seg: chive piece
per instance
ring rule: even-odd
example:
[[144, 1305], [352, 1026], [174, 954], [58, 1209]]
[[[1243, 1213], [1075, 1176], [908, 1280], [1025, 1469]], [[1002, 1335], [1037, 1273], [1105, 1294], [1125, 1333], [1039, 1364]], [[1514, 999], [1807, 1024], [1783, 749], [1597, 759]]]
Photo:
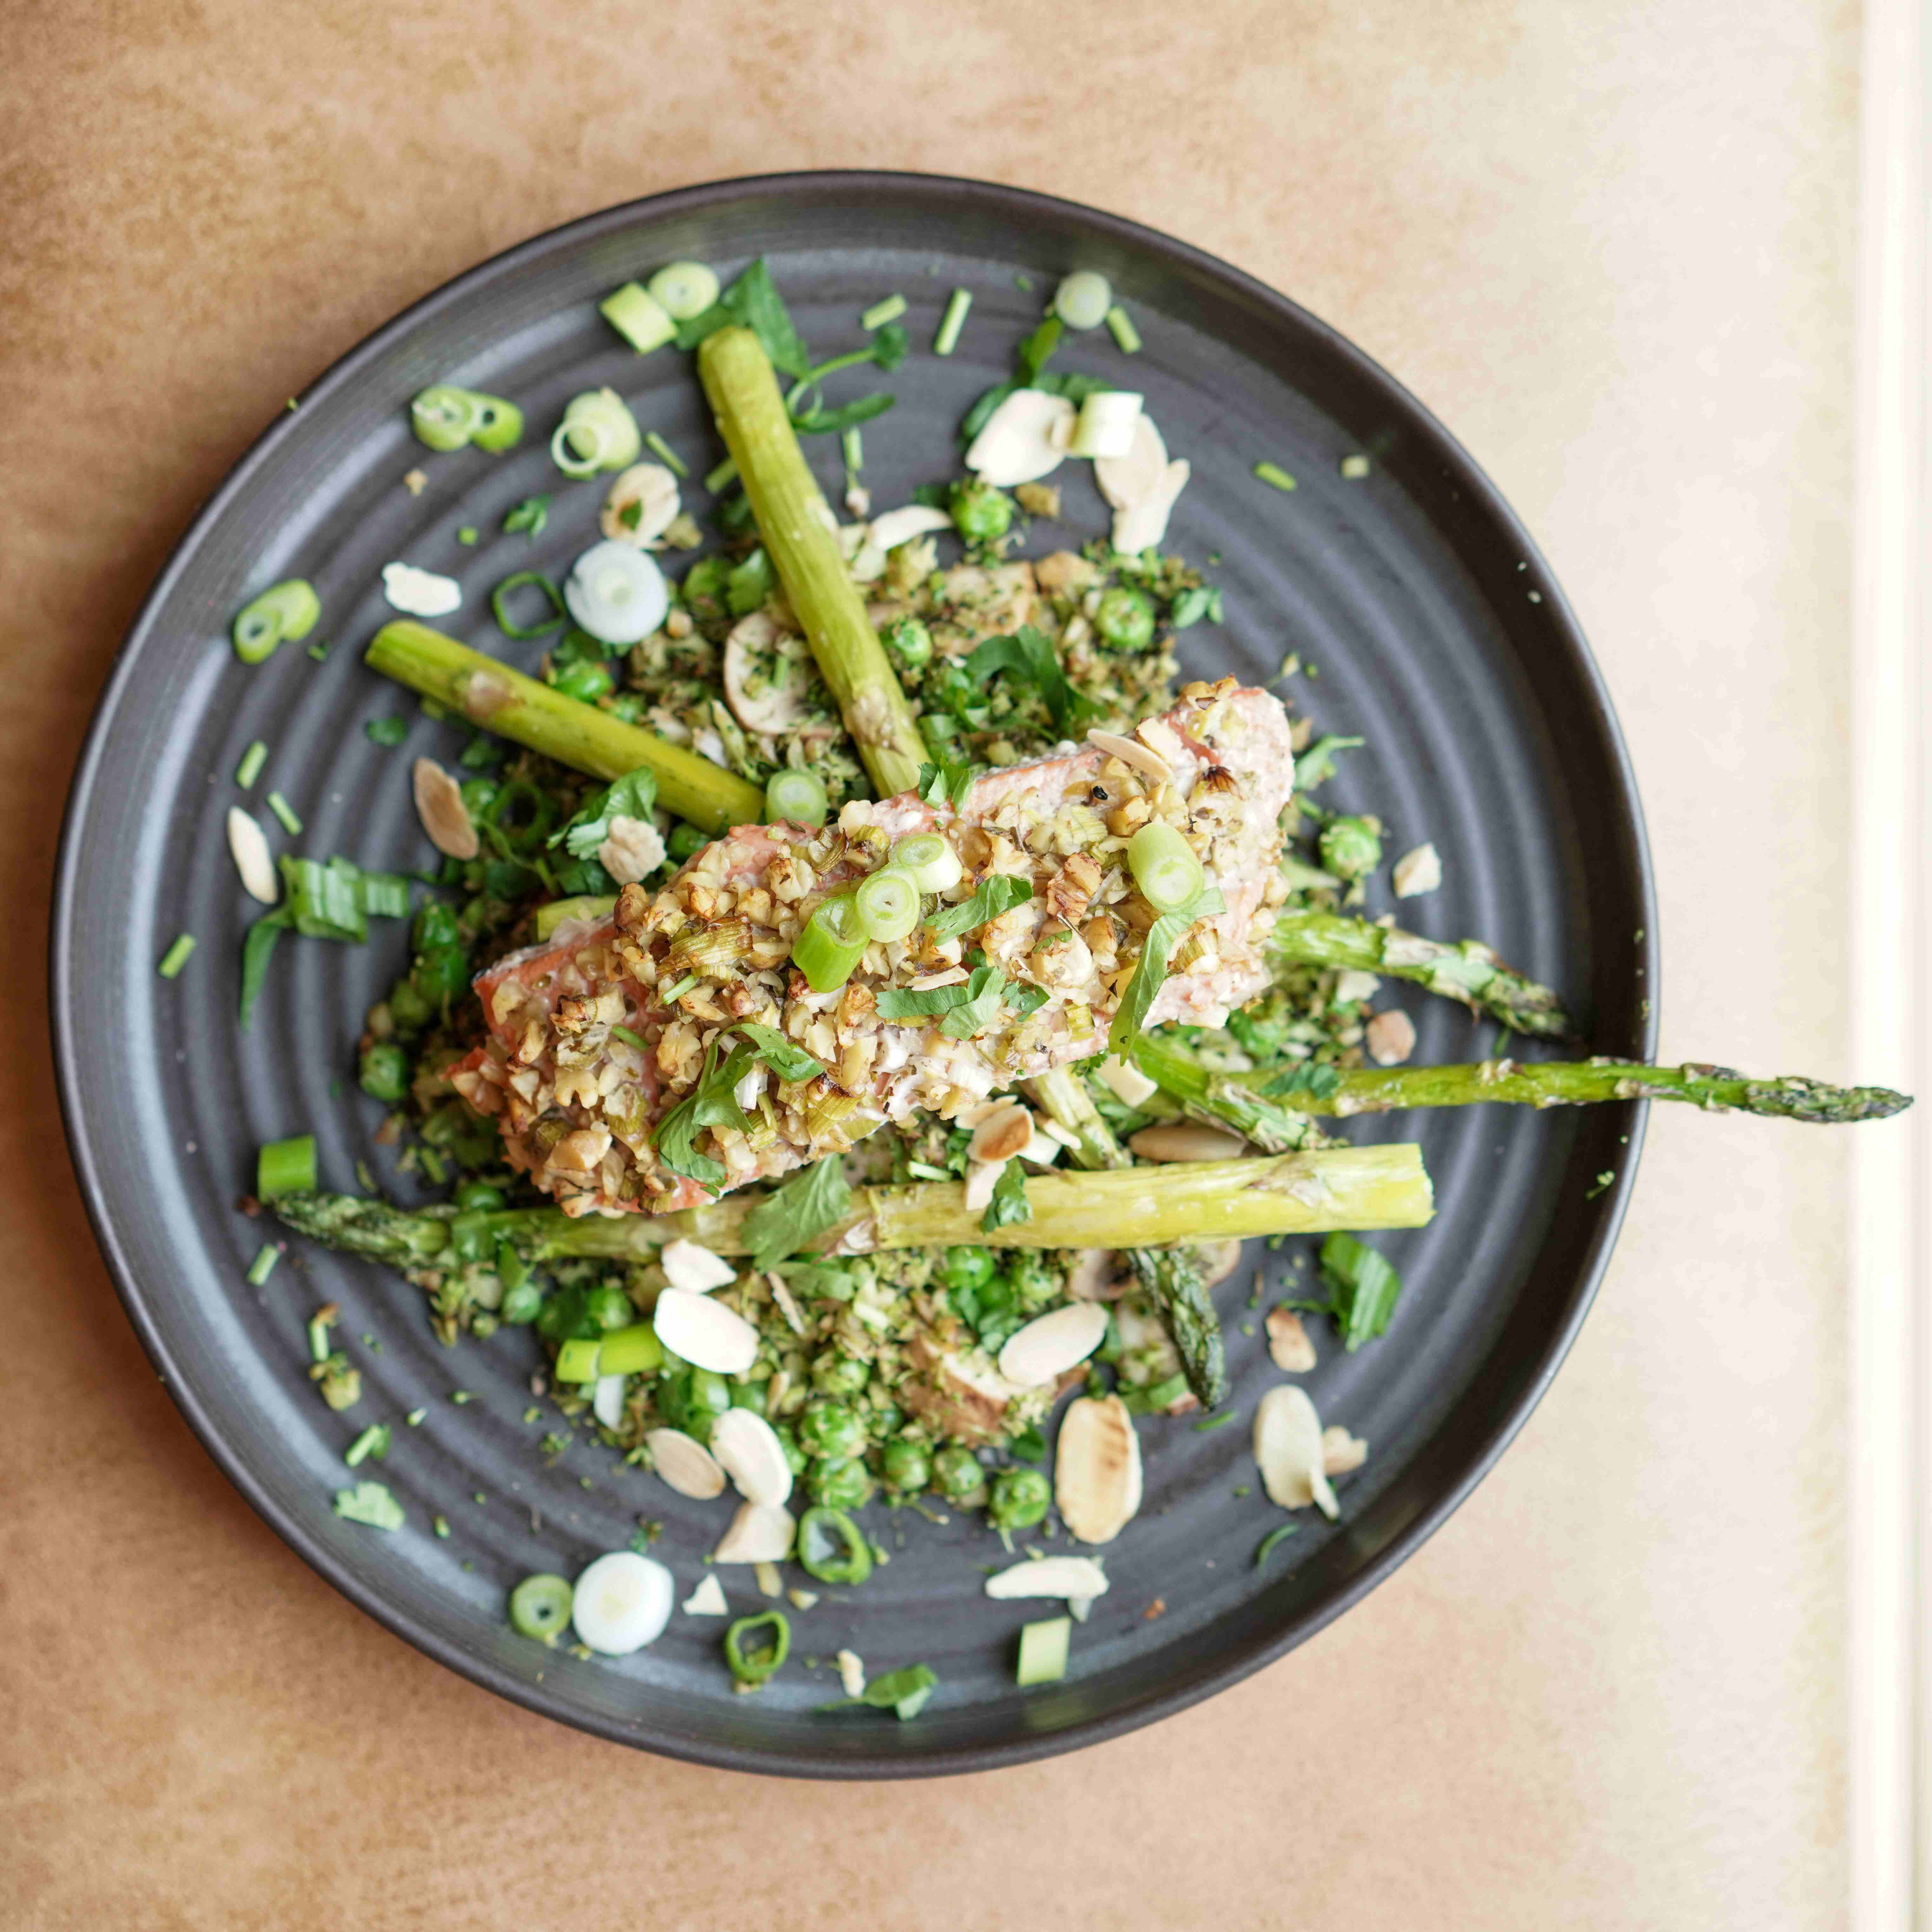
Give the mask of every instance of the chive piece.
[[718, 494], [736, 478], [738, 472], [735, 460], [728, 457], [704, 478], [704, 488], [712, 495]]
[[247, 1271], [246, 1277], [250, 1286], [262, 1286], [272, 1272], [279, 1259], [280, 1250], [274, 1244], [266, 1244], [260, 1247]]
[[861, 327], [869, 332], [895, 320], [906, 312], [908, 303], [902, 294], [893, 293], [862, 312], [860, 319]]
[[326, 662], [331, 647], [328, 643], [319, 642], [307, 646], [307, 655], [317, 663]]
[[407, 1412], [404, 1419], [408, 1426], [413, 1427], [419, 1426], [428, 1414], [426, 1408], [418, 1407]]
[[698, 983], [698, 976], [694, 974], [688, 974], [675, 983], [662, 995], [666, 1004], [670, 1004]]
[[434, 1534], [440, 1539], [447, 1539], [451, 1533], [450, 1526], [446, 1516], [438, 1514], [433, 1518], [432, 1527]]
[[1195, 1432], [1204, 1432], [1214, 1430], [1237, 1419], [1237, 1412], [1230, 1408], [1218, 1414], [1206, 1417], [1196, 1421], [1192, 1426]]
[[863, 468], [862, 440], [860, 430], [855, 426], [844, 431], [842, 440], [844, 460], [848, 470], [856, 472]]
[[599, 1378], [600, 1340], [574, 1338], [565, 1341], [560, 1348], [555, 1366], [555, 1376], [557, 1381], [580, 1384], [591, 1382]]
[[476, 545], [479, 538], [479, 532], [476, 526], [466, 525], [459, 527], [456, 532], [457, 540], [460, 544], [467, 547]]
[[1298, 486], [1295, 478], [1271, 461], [1263, 460], [1254, 465], [1252, 473], [1258, 479], [1274, 488], [1285, 492], [1294, 490]]
[[1142, 346], [1142, 339], [1131, 318], [1120, 304], [1115, 304], [1108, 309], [1104, 320], [1122, 352], [1130, 354], [1138, 352]]
[[1342, 458], [1340, 464], [1340, 474], [1347, 480], [1359, 480], [1370, 475], [1372, 466], [1370, 457], [1360, 453], [1353, 453]]
[[[497, 625], [506, 636], [515, 640], [527, 640], [546, 634], [565, 622], [568, 614], [562, 598], [556, 586], [542, 572], [524, 570], [505, 578], [491, 593], [490, 606]], [[519, 626], [508, 614], [507, 601], [509, 593], [527, 586], [533, 586], [541, 591], [550, 608], [550, 614], [529, 626]]]
[[943, 356], [950, 356], [956, 347], [973, 298], [970, 291], [964, 288], [956, 288], [949, 301], [933, 344], [934, 353]]
[[688, 466], [661, 435], [654, 430], [645, 432], [644, 440], [647, 446], [658, 456], [666, 467], [680, 479], [688, 478], [689, 472]]
[[269, 1201], [284, 1194], [314, 1192], [316, 1185], [316, 1142], [312, 1135], [293, 1137], [262, 1144], [258, 1156], [256, 1195], [260, 1200]]
[[260, 774], [266, 760], [268, 749], [262, 741], [256, 740], [248, 747], [236, 771], [236, 783], [244, 790], [251, 787]]
[[1022, 1628], [1015, 1681], [1022, 1687], [1059, 1681], [1066, 1676], [1072, 1619], [1070, 1616], [1027, 1624]]
[[175, 939], [158, 964], [158, 970], [160, 976], [171, 980], [178, 976], [196, 947], [196, 941], [192, 934], [183, 932]]
[[290, 836], [298, 836], [303, 830], [302, 822], [280, 791], [272, 791], [267, 795], [266, 803]]
[[1296, 1533], [1298, 1525], [1290, 1522], [1281, 1525], [1267, 1535], [1257, 1548], [1254, 1559], [1255, 1568], [1262, 1568], [1273, 1551], [1282, 1541]]
[[640, 1052], [648, 1052], [651, 1051], [650, 1042], [633, 1030], [614, 1022], [609, 1028], [610, 1036], [620, 1040]]
[[392, 748], [403, 742], [410, 729], [408, 720], [399, 716], [390, 716], [365, 722], [364, 728], [365, 736], [374, 743], [386, 748]]
[[379, 1460], [386, 1458], [389, 1444], [390, 1432], [387, 1424], [372, 1424], [360, 1433], [344, 1453], [344, 1461], [347, 1466], [356, 1467], [373, 1454]]
[[317, 1310], [308, 1324], [308, 1340], [312, 1362], [318, 1365], [326, 1364], [330, 1354], [328, 1331], [338, 1318], [334, 1304], [330, 1304]]

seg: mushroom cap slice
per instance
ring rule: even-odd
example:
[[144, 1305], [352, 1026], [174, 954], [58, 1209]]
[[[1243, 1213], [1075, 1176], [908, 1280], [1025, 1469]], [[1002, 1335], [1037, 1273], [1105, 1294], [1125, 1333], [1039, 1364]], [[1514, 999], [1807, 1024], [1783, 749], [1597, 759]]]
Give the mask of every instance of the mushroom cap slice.
[[722, 679], [730, 709], [746, 730], [760, 735], [778, 735], [806, 722], [813, 670], [808, 646], [803, 638], [783, 630], [766, 612], [757, 610], [740, 619], [728, 635], [724, 651]]

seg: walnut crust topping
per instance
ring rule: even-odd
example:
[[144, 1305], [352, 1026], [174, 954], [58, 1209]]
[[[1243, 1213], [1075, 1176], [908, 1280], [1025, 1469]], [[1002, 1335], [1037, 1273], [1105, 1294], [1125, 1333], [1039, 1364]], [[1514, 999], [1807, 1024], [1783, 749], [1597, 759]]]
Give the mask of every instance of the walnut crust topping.
[[[699, 852], [658, 892], [626, 884], [608, 920], [562, 927], [552, 943], [503, 959], [477, 981], [490, 1037], [452, 1072], [452, 1084], [472, 1106], [497, 1120], [508, 1157], [571, 1214], [675, 1210], [706, 1198], [707, 1190], [665, 1166], [654, 1138], [657, 1124], [699, 1083], [712, 1049], [741, 1022], [772, 1028], [818, 1060], [824, 1074], [789, 1083], [760, 1065], [737, 1084], [746, 1125], [706, 1126], [695, 1142], [734, 1187], [848, 1148], [886, 1119], [904, 1120], [918, 1108], [972, 1126], [993, 1093], [1100, 1048], [1155, 916], [1128, 872], [1125, 850], [1133, 826], [1158, 818], [1186, 838], [1227, 903], [1178, 950], [1150, 1018], [1214, 1024], [1260, 989], [1293, 761], [1286, 717], [1276, 699], [1228, 680], [1188, 686], [1173, 711], [1139, 728], [1159, 759], [1126, 760], [1100, 746], [988, 773], [973, 784], [956, 814], [908, 796], [880, 802], [849, 801], [826, 828], [740, 826]], [[1028, 879], [1032, 895], [974, 931], [945, 938], [925, 923], [902, 940], [870, 945], [844, 987], [817, 994], [790, 965], [792, 946], [816, 905], [885, 864], [899, 839], [936, 829], [959, 851], [963, 874], [940, 904], [962, 904], [996, 875]], [[940, 1014], [883, 1018], [881, 992], [960, 985], [975, 944], [1010, 984], [1047, 995], [1030, 1013], [1004, 1003], [968, 1038], [946, 1034]]]

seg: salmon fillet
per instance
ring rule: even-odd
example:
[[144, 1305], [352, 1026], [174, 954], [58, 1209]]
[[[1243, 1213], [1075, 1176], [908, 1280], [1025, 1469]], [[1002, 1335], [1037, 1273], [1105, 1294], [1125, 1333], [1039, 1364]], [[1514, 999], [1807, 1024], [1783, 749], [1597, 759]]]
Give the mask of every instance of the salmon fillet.
[[[1125, 848], [1138, 825], [1159, 818], [1184, 832], [1226, 903], [1178, 947], [1148, 1019], [1216, 1026], [1268, 985], [1264, 943], [1282, 898], [1280, 815], [1291, 795], [1294, 764], [1286, 714], [1274, 697], [1229, 680], [1188, 686], [1174, 709], [1136, 728], [1135, 760], [1096, 746], [981, 776], [956, 810], [910, 796], [845, 805], [835, 826], [740, 826], [695, 854], [659, 892], [627, 885], [611, 918], [562, 926], [547, 944], [509, 956], [477, 978], [489, 1037], [452, 1072], [457, 1090], [499, 1123], [508, 1159], [569, 1213], [671, 1212], [707, 1198], [713, 1190], [664, 1166], [653, 1139], [655, 1125], [699, 1083], [710, 1047], [741, 1021], [776, 1028], [822, 1064], [824, 1076], [788, 1084], [760, 1064], [739, 1082], [736, 1096], [751, 1126], [706, 1128], [698, 1145], [725, 1170], [722, 1192], [843, 1150], [886, 1119], [903, 1122], [922, 1108], [951, 1121], [972, 1114], [992, 1092], [1100, 1051], [1155, 914], [1132, 882]], [[1028, 879], [1032, 897], [962, 938], [942, 940], [924, 925], [902, 941], [873, 944], [842, 988], [816, 994], [788, 962], [794, 940], [815, 905], [883, 865], [899, 838], [940, 830], [960, 853], [964, 874], [944, 901], [961, 904], [995, 873]], [[971, 1039], [947, 1037], [938, 1016], [891, 1022], [876, 1011], [880, 991], [962, 982], [975, 948], [1012, 984], [1046, 995], [1025, 1015], [1006, 1006]]]

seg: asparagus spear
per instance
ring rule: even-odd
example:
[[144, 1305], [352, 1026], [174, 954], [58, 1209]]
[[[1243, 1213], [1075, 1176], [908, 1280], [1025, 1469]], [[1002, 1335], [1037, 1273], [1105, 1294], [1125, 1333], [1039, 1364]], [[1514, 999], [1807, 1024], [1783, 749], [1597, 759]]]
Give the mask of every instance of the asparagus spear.
[[[957, 1243], [1036, 1247], [1106, 1247], [1426, 1224], [1434, 1212], [1431, 1187], [1416, 1146], [1400, 1144], [1340, 1148], [1318, 1154], [1169, 1166], [1151, 1187], [1146, 1169], [1042, 1175], [1026, 1182], [1032, 1219], [986, 1233], [955, 1182], [855, 1189], [851, 1214], [813, 1244], [817, 1252], [847, 1253]], [[488, 1257], [504, 1240], [532, 1262], [582, 1257], [647, 1260], [663, 1243], [682, 1236], [723, 1254], [746, 1252], [742, 1222], [764, 1196], [747, 1191], [674, 1215], [569, 1217], [553, 1208], [459, 1214], [446, 1207], [410, 1213], [356, 1197], [319, 1194], [280, 1196], [270, 1204], [288, 1226], [330, 1245], [403, 1267], [432, 1265], [468, 1255]]]
[[1478, 940], [1441, 943], [1397, 928], [1322, 912], [1292, 912], [1282, 914], [1268, 940], [1270, 955], [1278, 968], [1298, 964], [1366, 970], [1408, 979], [1479, 1012], [1488, 1012], [1526, 1036], [1559, 1036], [1569, 1031], [1569, 1022], [1556, 992], [1515, 973]]
[[846, 569], [835, 537], [836, 520], [802, 453], [768, 356], [754, 334], [733, 326], [707, 337], [698, 351], [699, 373], [724, 440], [742, 482], [766, 550], [880, 798], [913, 790], [927, 753], [912, 712]]
[[1160, 1310], [1175, 1346], [1190, 1390], [1205, 1408], [1216, 1408], [1226, 1399], [1228, 1384], [1222, 1336], [1216, 1312], [1191, 1250], [1185, 1249], [1154, 1250], [1138, 1246], [1129, 1251], [1129, 1258], [1143, 1288]]
[[1280, 1068], [1230, 1074], [1212, 1074], [1179, 1046], [1144, 1035], [1135, 1043], [1135, 1062], [1193, 1116], [1234, 1127], [1264, 1148], [1280, 1126], [1273, 1116], [1348, 1115], [1397, 1109], [1501, 1102], [1548, 1107], [1650, 1098], [1822, 1124], [1842, 1124], [1890, 1117], [1911, 1105], [1910, 1096], [1880, 1088], [1838, 1088], [1796, 1076], [1756, 1079], [1724, 1068], [1696, 1063], [1670, 1067], [1604, 1058], [1575, 1063], [1520, 1064], [1510, 1060], [1444, 1066], [1310, 1070], [1300, 1075]]
[[695, 753], [535, 680], [417, 622], [398, 620], [380, 629], [364, 654], [368, 666], [433, 700], [472, 722], [588, 774], [610, 781], [646, 765], [657, 776], [659, 799], [666, 808], [714, 836], [739, 823], [762, 823], [766, 814], [761, 789]]
[[1122, 1149], [1108, 1123], [1095, 1106], [1081, 1078], [1069, 1066], [1061, 1066], [1025, 1082], [1027, 1095], [1058, 1125], [1077, 1136], [1078, 1144], [1070, 1150], [1070, 1158], [1082, 1168], [1091, 1169], [1123, 1167], [1130, 1164], [1132, 1157]]

